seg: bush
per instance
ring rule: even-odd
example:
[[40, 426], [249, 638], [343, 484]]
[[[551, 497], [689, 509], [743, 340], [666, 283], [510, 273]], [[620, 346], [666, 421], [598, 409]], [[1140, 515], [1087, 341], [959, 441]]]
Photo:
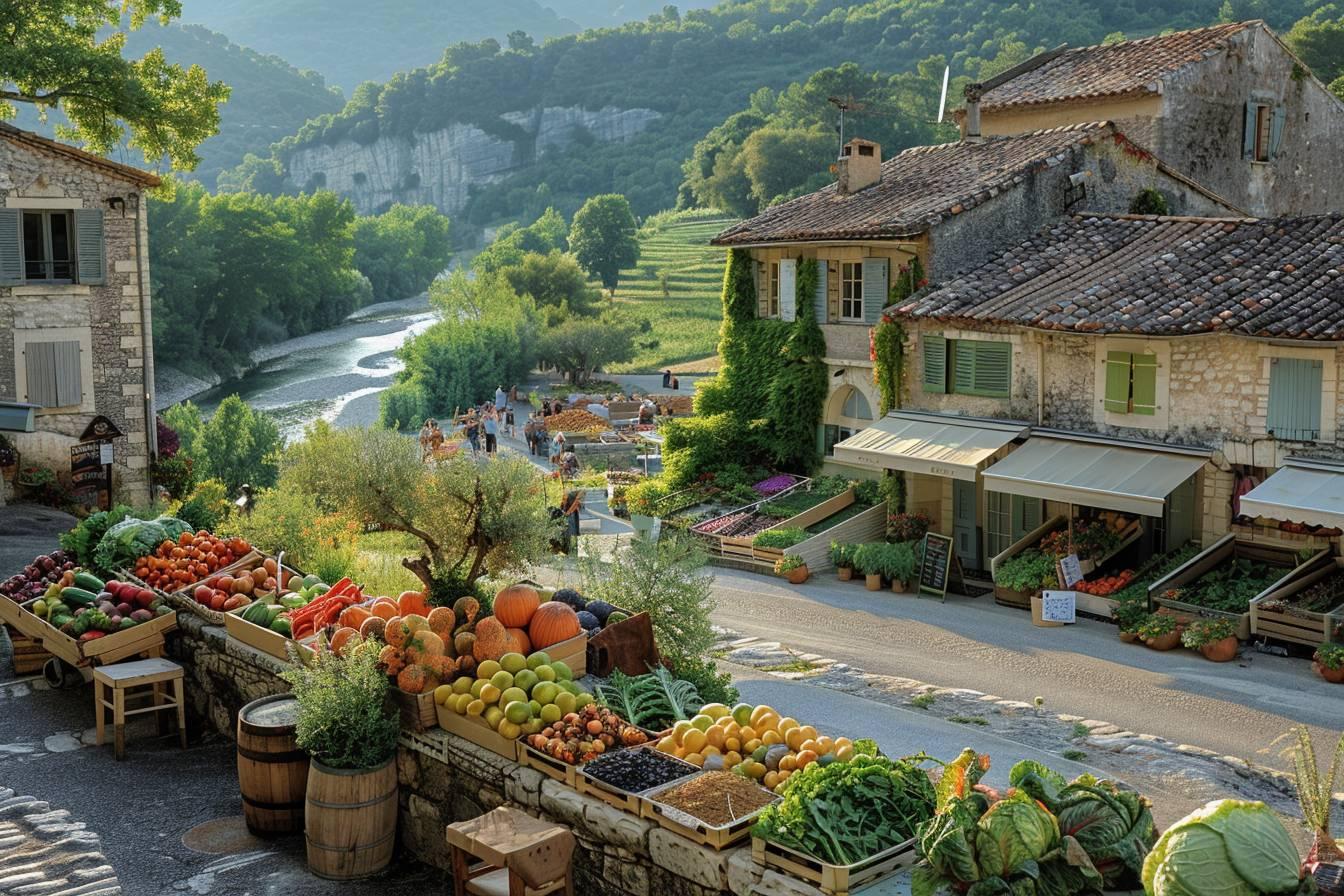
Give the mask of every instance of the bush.
[[882, 549], [886, 544], [879, 542], [870, 542], [855, 546], [852, 559], [855, 571], [862, 575], [882, 575]]
[[151, 464], [151, 476], [154, 483], [164, 488], [172, 499], [181, 500], [188, 492], [194, 483], [193, 460], [184, 454], [161, 455]]
[[928, 515], [921, 511], [913, 513], [897, 513], [889, 515], [887, 529], [887, 537], [891, 540], [899, 542], [921, 541], [932, 526], [932, 520]]
[[657, 516], [656, 509], [656, 504], [668, 495], [671, 491], [661, 477], [645, 480], [627, 487], [625, 493], [626, 507], [629, 513], [647, 516]]
[[419, 383], [412, 381], [394, 383], [380, 394], [380, 419], [384, 425], [402, 431], [415, 430], [429, 415], [424, 388]]
[[752, 543], [756, 547], [781, 549], [790, 547], [806, 540], [810, 537], [805, 529], [792, 527], [767, 530], [755, 536]]
[[857, 546], [833, 541], [830, 545], [830, 558], [832, 563], [838, 568], [853, 568], [854, 564], [854, 556]]
[[378, 665], [378, 646], [371, 642], [356, 647], [339, 656], [329, 651], [321, 651], [307, 664], [300, 663], [281, 675], [291, 686], [299, 705], [296, 738], [299, 746], [324, 765], [337, 769], [370, 769], [380, 767], [394, 755], [400, 728], [400, 718], [393, 709], [390, 713], [385, 703], [389, 686], [388, 678]]
[[693, 684], [702, 701], [706, 703], [719, 703], [731, 706], [739, 700], [739, 692], [732, 684], [732, 676], [728, 673], [719, 671], [713, 660], [705, 657], [687, 657], [674, 664], [673, 673], [678, 678]]
[[326, 513], [319, 508], [312, 496], [296, 489], [274, 488], [257, 494], [252, 514], [234, 516], [228, 526], [230, 533], [239, 535], [263, 552], [285, 551], [287, 565], [317, 575], [325, 581], [334, 582], [351, 571], [356, 559], [355, 542], [359, 535], [359, 526], [353, 521], [336, 513]]

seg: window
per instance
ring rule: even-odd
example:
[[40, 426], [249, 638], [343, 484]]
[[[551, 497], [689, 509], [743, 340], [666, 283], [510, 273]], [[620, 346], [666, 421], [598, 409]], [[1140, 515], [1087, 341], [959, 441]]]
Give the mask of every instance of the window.
[[22, 215], [22, 237], [24, 268], [24, 279], [31, 281], [73, 282], [74, 274], [73, 244], [71, 222], [72, 214], [64, 211], [24, 211]]
[[1043, 502], [1039, 499], [986, 490], [986, 546], [990, 557], [996, 556], [1040, 526], [1043, 520]]
[[845, 401], [841, 413], [843, 417], [860, 420], [873, 420], [871, 408], [863, 394], [852, 387]]
[[1243, 157], [1256, 162], [1268, 162], [1278, 155], [1281, 143], [1286, 114], [1284, 107], [1259, 100], [1252, 100], [1245, 105], [1243, 140]]
[[46, 408], [78, 406], [82, 404], [81, 345], [78, 340], [43, 342], [26, 342], [22, 348], [26, 387], [25, 401]]
[[1106, 412], [1150, 416], [1156, 415], [1157, 371], [1157, 360], [1154, 354], [1108, 351], [1106, 356], [1104, 405]]
[[1321, 433], [1321, 412], [1323, 393], [1323, 361], [1293, 358], [1271, 358], [1270, 363], [1270, 377], [1266, 429], [1269, 434], [1281, 440], [1300, 441], [1317, 441]]
[[845, 426], [828, 424], [823, 427], [823, 454], [828, 457], [833, 456], [833, 449], [836, 444], [852, 436], [855, 431]]
[[780, 314], [780, 262], [770, 262], [769, 267], [769, 280], [767, 294], [767, 317], [778, 318]]
[[1005, 398], [1010, 397], [1012, 348], [1009, 342], [981, 340], [946, 339], [940, 335], [928, 334], [923, 337], [924, 353], [923, 387], [926, 392], [958, 394]]
[[843, 262], [840, 267], [840, 289], [841, 301], [840, 316], [842, 320], [851, 321], [862, 321], [864, 317], [863, 298], [863, 264], [856, 262]]

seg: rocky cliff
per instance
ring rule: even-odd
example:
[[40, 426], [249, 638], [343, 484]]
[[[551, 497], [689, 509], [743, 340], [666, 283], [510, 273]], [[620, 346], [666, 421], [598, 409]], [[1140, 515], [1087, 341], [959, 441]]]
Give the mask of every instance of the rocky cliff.
[[648, 109], [547, 107], [500, 116], [507, 129], [522, 129], [525, 139], [503, 139], [473, 125], [458, 124], [409, 138], [381, 137], [367, 146], [348, 139], [332, 145], [311, 145], [295, 151], [287, 159], [288, 180], [301, 189], [327, 188], [350, 198], [361, 214], [378, 213], [393, 203], [429, 204], [450, 215], [465, 206], [470, 185], [496, 182], [525, 166], [549, 148], [563, 149], [577, 141], [592, 140], [605, 142], [624, 141], [646, 129], [661, 113]]

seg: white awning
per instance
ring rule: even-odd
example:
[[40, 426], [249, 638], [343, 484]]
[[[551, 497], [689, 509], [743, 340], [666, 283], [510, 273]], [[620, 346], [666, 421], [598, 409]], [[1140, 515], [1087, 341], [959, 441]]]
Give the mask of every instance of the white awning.
[[1165, 452], [1158, 448], [1116, 446], [1095, 442], [1033, 437], [1006, 458], [998, 462], [983, 475], [988, 490], [1150, 516], [1161, 516], [1167, 496], [1202, 467], [1206, 458], [1188, 454]]
[[1338, 466], [1290, 462], [1240, 498], [1240, 511], [1244, 515], [1297, 523], [1344, 529], [1344, 467]]
[[974, 481], [978, 471], [986, 466], [995, 453], [1028, 431], [1027, 424], [971, 419], [960, 419], [943, 415], [894, 412], [834, 446], [835, 461], [857, 466], [904, 471]]

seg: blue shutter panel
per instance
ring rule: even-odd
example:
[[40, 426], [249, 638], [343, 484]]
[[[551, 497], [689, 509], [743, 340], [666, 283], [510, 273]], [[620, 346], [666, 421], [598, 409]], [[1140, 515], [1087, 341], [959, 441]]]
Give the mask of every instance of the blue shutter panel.
[[74, 212], [75, 220], [78, 281], [85, 284], [98, 285], [105, 283], [105, 275], [103, 213], [100, 209], [79, 209]]
[[1323, 374], [1323, 362], [1303, 359], [1277, 358], [1271, 360], [1269, 402], [1266, 427], [1277, 439], [1296, 441], [1316, 441], [1320, 435]]
[[1253, 159], [1256, 139], [1256, 110], [1258, 104], [1252, 101], [1245, 102], [1243, 138], [1243, 158], [1248, 160]]
[[15, 285], [23, 283], [23, 268], [20, 231], [21, 223], [21, 210], [4, 208], [0, 212], [0, 285]]
[[23, 349], [26, 383], [26, 393], [21, 399], [27, 402], [43, 407], [59, 407], [56, 368], [56, 344], [51, 342], [30, 342], [25, 344]]
[[1278, 156], [1281, 144], [1286, 116], [1286, 111], [1284, 105], [1280, 104], [1275, 106], [1272, 112], [1269, 148], [1269, 155], [1271, 159]]
[[863, 261], [862, 270], [862, 278], [864, 321], [870, 325], [877, 324], [888, 299], [888, 259], [869, 258]]
[[818, 324], [828, 323], [828, 264], [826, 260], [820, 258], [817, 262], [817, 286], [814, 303], [815, 319]]

